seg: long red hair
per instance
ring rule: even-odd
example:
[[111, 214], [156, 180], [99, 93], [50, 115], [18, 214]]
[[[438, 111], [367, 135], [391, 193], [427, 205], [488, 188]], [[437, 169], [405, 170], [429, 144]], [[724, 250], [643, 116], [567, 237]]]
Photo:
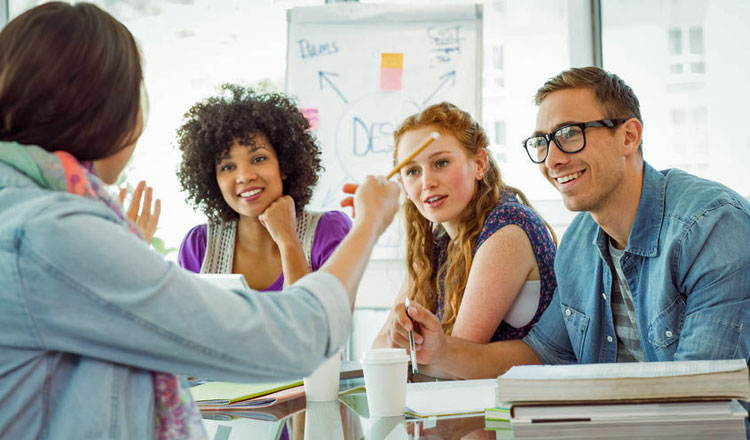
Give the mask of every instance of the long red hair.
[[[441, 134], [454, 136], [465, 149], [470, 158], [486, 153], [488, 162], [483, 178], [477, 180], [475, 192], [459, 218], [456, 236], [449, 241], [446, 251], [447, 257], [437, 270], [433, 267], [433, 260], [436, 249], [434, 238], [436, 233], [445, 233], [441, 225], [434, 225], [422, 215], [410, 200], [406, 200], [403, 206], [406, 226], [407, 246], [406, 258], [409, 281], [407, 296], [435, 312], [437, 308], [439, 280], [445, 280], [442, 284], [444, 308], [442, 319], [444, 333], [451, 334], [463, 296], [472, 262], [472, 251], [487, 215], [497, 204], [501, 193], [508, 191], [514, 192], [525, 205], [530, 206], [526, 196], [519, 190], [504, 184], [497, 164], [487, 151], [488, 139], [484, 130], [470, 115], [453, 104], [443, 102], [427, 107], [422, 111], [406, 118], [394, 133], [396, 148], [394, 152], [394, 164], [398, 153], [398, 143], [406, 132], [430, 126]], [[553, 230], [547, 225], [556, 240]]]

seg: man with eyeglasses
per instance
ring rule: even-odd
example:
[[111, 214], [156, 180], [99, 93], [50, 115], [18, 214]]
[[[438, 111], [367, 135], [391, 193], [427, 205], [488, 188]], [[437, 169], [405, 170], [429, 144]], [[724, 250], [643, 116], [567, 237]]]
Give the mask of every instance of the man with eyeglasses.
[[549, 182], [558, 189], [568, 210], [580, 212], [567, 230], [558, 249], [555, 266], [558, 285], [552, 303], [525, 339], [481, 345], [444, 335], [436, 317], [419, 305], [410, 307], [409, 317], [418, 324], [416, 331], [418, 361], [460, 378], [494, 377], [516, 364], [595, 363], [739, 358], [747, 360], [750, 354], [750, 205], [741, 196], [724, 186], [675, 169], [658, 171], [643, 161], [641, 135], [643, 126], [637, 97], [629, 86], [617, 76], [595, 67], [569, 69], [548, 80], [535, 96], [538, 110], [535, 134], [523, 141], [524, 150]]

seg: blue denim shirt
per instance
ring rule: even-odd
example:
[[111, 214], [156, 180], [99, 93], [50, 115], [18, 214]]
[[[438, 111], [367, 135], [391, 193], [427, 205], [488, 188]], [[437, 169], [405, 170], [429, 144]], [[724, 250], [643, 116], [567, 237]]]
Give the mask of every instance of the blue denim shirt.
[[[643, 187], [637, 213], [622, 260], [623, 272], [632, 291], [640, 341], [646, 361], [742, 358], [747, 360], [750, 355], [750, 206], [741, 196], [722, 185], [675, 170], [658, 171], [644, 163]], [[608, 236], [594, 221], [589, 213], [578, 214], [567, 230], [558, 250], [555, 268], [558, 285], [552, 304], [524, 340], [545, 364], [616, 362], [617, 341], [613, 324], [610, 297], [613, 277], [606, 260]]]
[[351, 307], [344, 286], [332, 275], [321, 271], [308, 275], [284, 291], [271, 294], [226, 291], [165, 260], [133, 235], [111, 210], [100, 203], [69, 194], [44, 190], [5, 164], [0, 164], [0, 373], [0, 439], [152, 439], [154, 422], [152, 370], [227, 381], [244, 382], [296, 379], [309, 374], [324, 359], [342, 349], [351, 328]]

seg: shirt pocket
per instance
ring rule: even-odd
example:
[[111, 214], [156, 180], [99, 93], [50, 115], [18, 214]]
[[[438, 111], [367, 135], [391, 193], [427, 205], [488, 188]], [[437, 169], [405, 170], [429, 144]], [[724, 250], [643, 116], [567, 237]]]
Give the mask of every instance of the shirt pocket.
[[561, 301], [561, 311], [573, 351], [578, 359], [582, 359], [583, 349], [585, 338], [590, 322], [590, 317], [584, 313], [564, 304]]
[[650, 343], [657, 348], [664, 349], [669, 347], [678, 340], [684, 324], [686, 305], [681, 296], [676, 296], [674, 301], [661, 311], [650, 323], [648, 329], [648, 338]]
[[685, 328], [690, 329], [689, 333], [684, 332], [679, 345], [680, 358], [693, 359], [733, 359], [738, 357], [743, 326], [742, 322], [733, 321], [731, 316], [727, 314], [719, 316], [717, 314], [704, 311], [691, 314], [685, 321]]

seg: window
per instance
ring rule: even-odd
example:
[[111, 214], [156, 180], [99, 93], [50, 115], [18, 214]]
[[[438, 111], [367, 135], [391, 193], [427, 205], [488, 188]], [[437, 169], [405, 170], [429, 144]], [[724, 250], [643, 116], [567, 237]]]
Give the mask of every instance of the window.
[[485, 57], [483, 77], [484, 77], [484, 86], [485, 94], [489, 94], [498, 95], [502, 94], [505, 86], [505, 78], [503, 45], [493, 44], [488, 47], [485, 40]]
[[505, 121], [495, 121], [494, 126], [494, 143], [499, 146], [506, 146]]
[[503, 45], [496, 45], [492, 47], [492, 67], [497, 70], [503, 70], [504, 68], [503, 49]]
[[505, 121], [494, 121], [491, 123], [485, 122], [484, 126], [492, 129], [493, 130], [489, 133], [491, 144], [489, 148], [500, 167], [503, 168], [508, 161], [509, 149], [506, 140], [506, 125]]
[[704, 55], [703, 34], [703, 29], [700, 27], [691, 27], [689, 30], [690, 52], [691, 54], [700, 55]]
[[746, 130], [745, 104], [750, 98], [750, 91], [747, 87], [750, 60], [742, 54], [747, 52], [750, 33], [746, 25], [750, 17], [750, 3], [738, 0], [660, 0], [647, 2], [602, 2], [602, 40], [604, 68], [618, 74], [634, 89], [639, 99], [644, 120], [643, 147], [645, 160], [658, 169], [677, 167], [706, 178], [724, 183], [747, 198], [750, 194], [750, 182], [746, 176], [746, 167], [750, 160], [750, 136]]
[[683, 26], [685, 27], [672, 28], [668, 30], [670, 63], [669, 68], [669, 73], [674, 76], [673, 80], [678, 82], [685, 81], [702, 81], [702, 77], [705, 72], [705, 56], [704, 49], [703, 30], [702, 26]]
[[669, 29], [669, 45], [670, 49], [669, 53], [674, 56], [678, 56], [682, 54], [682, 34], [681, 29]]

